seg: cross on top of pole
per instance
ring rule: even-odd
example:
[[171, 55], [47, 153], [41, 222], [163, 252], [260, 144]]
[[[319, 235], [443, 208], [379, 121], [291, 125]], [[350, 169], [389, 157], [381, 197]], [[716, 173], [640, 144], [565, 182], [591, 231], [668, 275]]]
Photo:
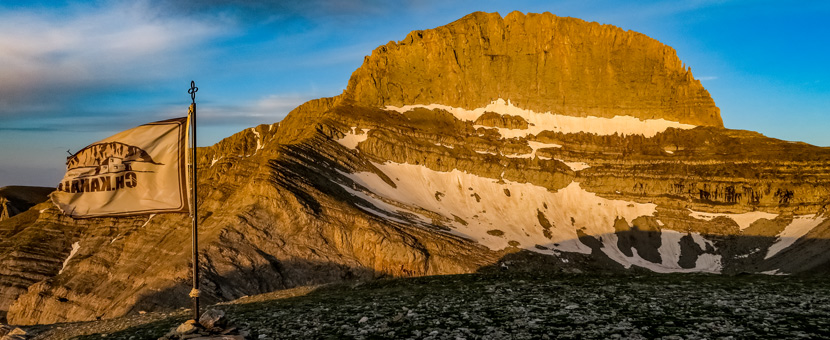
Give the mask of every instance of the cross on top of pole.
[[195, 99], [196, 93], [198, 91], [198, 87], [195, 86], [195, 81], [191, 81], [191, 87], [192, 88], [188, 89], [188, 93], [191, 95], [192, 103], [196, 104], [195, 103]]

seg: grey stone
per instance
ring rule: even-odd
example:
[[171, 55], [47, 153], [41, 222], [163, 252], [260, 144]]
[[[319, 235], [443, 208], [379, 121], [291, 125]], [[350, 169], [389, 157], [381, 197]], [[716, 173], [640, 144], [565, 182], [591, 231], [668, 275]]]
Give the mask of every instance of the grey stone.
[[216, 309], [209, 309], [200, 316], [199, 322], [203, 327], [207, 329], [222, 328], [226, 326], [226, 320], [224, 311]]

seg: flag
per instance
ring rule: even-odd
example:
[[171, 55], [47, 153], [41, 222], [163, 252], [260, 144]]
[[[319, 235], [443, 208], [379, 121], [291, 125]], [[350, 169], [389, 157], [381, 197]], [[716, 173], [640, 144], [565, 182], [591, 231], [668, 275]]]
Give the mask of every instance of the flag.
[[65, 214], [75, 218], [119, 216], [169, 212], [187, 212], [189, 208], [187, 200], [186, 170], [187, 118], [177, 118], [142, 125], [122, 132], [88, 146], [67, 158], [65, 176], [51, 197], [52, 201]]

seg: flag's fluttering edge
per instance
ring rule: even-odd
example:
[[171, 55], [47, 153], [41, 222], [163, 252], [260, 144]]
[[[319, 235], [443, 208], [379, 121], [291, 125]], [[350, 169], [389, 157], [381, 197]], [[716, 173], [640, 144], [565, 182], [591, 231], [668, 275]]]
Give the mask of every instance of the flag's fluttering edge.
[[185, 153], [187, 144], [187, 118], [178, 118], [146, 124], [125, 131], [90, 145], [67, 158], [67, 172], [51, 197], [53, 202], [66, 214], [76, 218], [129, 215], [168, 212], [188, 212]]

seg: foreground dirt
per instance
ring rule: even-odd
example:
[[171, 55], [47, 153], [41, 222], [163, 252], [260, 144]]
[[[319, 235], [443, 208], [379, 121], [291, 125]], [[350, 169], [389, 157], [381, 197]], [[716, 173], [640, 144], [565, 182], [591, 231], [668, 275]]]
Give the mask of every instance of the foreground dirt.
[[[564, 339], [661, 338], [665, 339], [762, 338], [830, 338], [830, 285], [825, 285], [826, 278], [755, 276], [673, 275], [615, 275], [510, 274], [500, 273], [426, 277], [300, 288], [241, 299], [232, 303], [214, 306], [227, 312], [231, 323], [249, 333], [250, 339], [365, 339], [388, 338], [411, 339]], [[190, 316], [187, 310], [172, 313], [146, 314], [103, 321], [42, 326], [28, 329], [40, 339], [156, 339]]]

